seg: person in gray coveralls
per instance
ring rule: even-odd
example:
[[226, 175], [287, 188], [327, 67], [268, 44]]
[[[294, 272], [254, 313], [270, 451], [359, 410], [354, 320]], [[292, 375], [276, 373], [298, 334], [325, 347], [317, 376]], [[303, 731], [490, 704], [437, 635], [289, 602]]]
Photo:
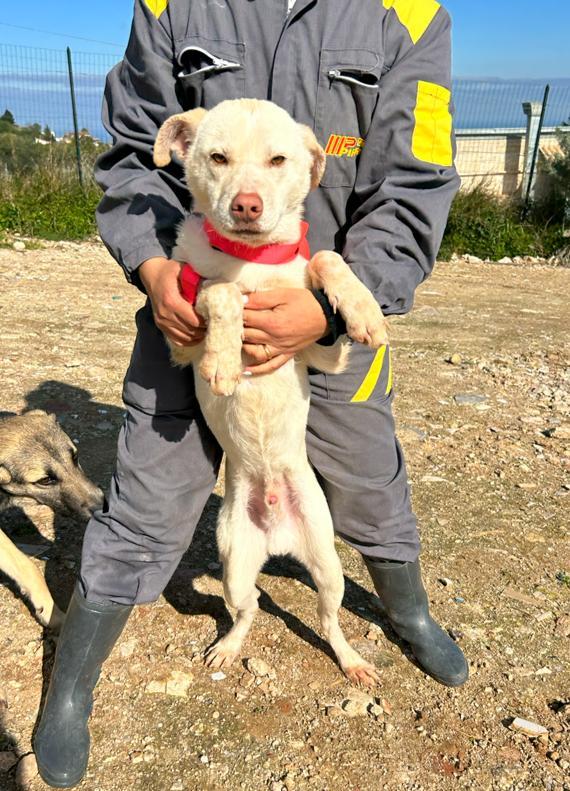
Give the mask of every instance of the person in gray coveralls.
[[[115, 143], [97, 162], [96, 176], [105, 193], [97, 212], [101, 236], [129, 279], [150, 298], [136, 316], [138, 334], [122, 392], [127, 411], [119, 439], [117, 465], [106, 507], [92, 518], [85, 534], [81, 571], [59, 641], [53, 674], [34, 744], [39, 770], [47, 784], [67, 788], [79, 782], [86, 769], [89, 752], [88, 718], [98, 674], [135, 604], [157, 600], [191, 542], [195, 526], [215, 483], [222, 452], [204, 422], [195, 397], [192, 370], [172, 367], [163, 333], [182, 345], [200, 342], [205, 328], [178, 290], [179, 263], [170, 260], [177, 226], [192, 206], [177, 163], [162, 171], [153, 167], [152, 148], [159, 127], [170, 115], [199, 106], [209, 109], [222, 100], [244, 97], [272, 100], [314, 130], [328, 157], [322, 185], [310, 194], [306, 206], [311, 250], [336, 249], [373, 293], [386, 315], [407, 313], [412, 306], [415, 288], [431, 273], [459, 178], [453, 165], [454, 148], [450, 104], [450, 18], [436, 0], [272, 0], [135, 0], [134, 23], [124, 59], [107, 76], [103, 120]], [[376, 352], [354, 343], [349, 369], [341, 375], [311, 374], [311, 407], [307, 431], [308, 454], [326, 494], [337, 534], [362, 555], [392, 628], [409, 644], [421, 669], [445, 685], [457, 686], [467, 681], [468, 667], [460, 648], [430, 616], [418, 560], [420, 548], [402, 451], [395, 436], [392, 412], [392, 358], [385, 346]], [[330, 344], [342, 330], [325, 300], [307, 290], [286, 289], [252, 295], [245, 311], [245, 346], [254, 376], [274, 370], [315, 339]]]

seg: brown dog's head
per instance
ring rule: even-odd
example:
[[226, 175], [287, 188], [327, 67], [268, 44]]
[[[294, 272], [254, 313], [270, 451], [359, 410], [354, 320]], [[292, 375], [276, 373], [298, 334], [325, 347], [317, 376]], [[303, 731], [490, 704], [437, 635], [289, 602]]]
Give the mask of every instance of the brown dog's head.
[[40, 410], [33, 411], [0, 420], [0, 493], [13, 497], [28, 497], [57, 511], [72, 513], [88, 519], [92, 512], [102, 506], [103, 496], [102, 491], [86, 477], [79, 464], [75, 445], [57, 423], [55, 417]]
[[310, 128], [294, 121], [286, 111], [271, 102], [251, 99], [223, 101], [210, 111], [200, 108], [170, 117], [160, 128], [154, 148], [155, 165], [164, 166], [170, 163], [173, 151], [183, 163], [188, 187], [194, 199], [194, 210], [204, 214], [218, 231], [227, 237], [253, 245], [289, 240], [297, 238], [304, 201], [310, 189], [317, 187], [325, 169], [325, 154]]

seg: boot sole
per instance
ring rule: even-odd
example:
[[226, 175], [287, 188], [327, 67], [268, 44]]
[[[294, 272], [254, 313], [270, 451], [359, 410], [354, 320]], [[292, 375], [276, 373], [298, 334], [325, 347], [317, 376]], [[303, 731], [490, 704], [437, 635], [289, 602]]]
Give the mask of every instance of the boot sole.
[[45, 783], [51, 787], [58, 788], [71, 788], [76, 786], [81, 782], [87, 770], [83, 770], [81, 774], [77, 776], [77, 779], [73, 778], [64, 779], [50, 775], [50, 773], [43, 770], [38, 766], [38, 771], [40, 776]]

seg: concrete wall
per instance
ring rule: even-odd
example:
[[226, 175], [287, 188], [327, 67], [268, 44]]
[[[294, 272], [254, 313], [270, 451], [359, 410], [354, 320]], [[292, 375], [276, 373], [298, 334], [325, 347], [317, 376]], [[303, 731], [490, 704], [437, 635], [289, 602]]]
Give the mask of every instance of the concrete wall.
[[[523, 178], [526, 155], [526, 129], [506, 129], [504, 130], [466, 130], [457, 132], [457, 168], [462, 179], [462, 189], [468, 189], [481, 184], [494, 193], [506, 197], [520, 195]], [[548, 191], [549, 178], [545, 171], [545, 163], [560, 149], [556, 136], [556, 129], [545, 129], [542, 134], [535, 181], [537, 198]]]

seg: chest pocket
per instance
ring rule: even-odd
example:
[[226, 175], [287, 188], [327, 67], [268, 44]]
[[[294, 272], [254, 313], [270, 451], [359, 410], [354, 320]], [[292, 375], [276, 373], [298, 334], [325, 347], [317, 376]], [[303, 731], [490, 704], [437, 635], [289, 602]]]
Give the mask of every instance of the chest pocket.
[[359, 154], [365, 141], [379, 93], [379, 83], [382, 64], [377, 52], [365, 50], [325, 50], [321, 51], [315, 122], [315, 132], [318, 140], [325, 149], [327, 156], [326, 170], [320, 185], [324, 187], [345, 187], [354, 185]]
[[176, 57], [180, 68], [177, 78], [185, 108], [190, 109], [199, 106], [209, 109], [224, 99], [244, 98], [245, 89], [245, 44], [235, 43], [195, 36], [176, 42]]

